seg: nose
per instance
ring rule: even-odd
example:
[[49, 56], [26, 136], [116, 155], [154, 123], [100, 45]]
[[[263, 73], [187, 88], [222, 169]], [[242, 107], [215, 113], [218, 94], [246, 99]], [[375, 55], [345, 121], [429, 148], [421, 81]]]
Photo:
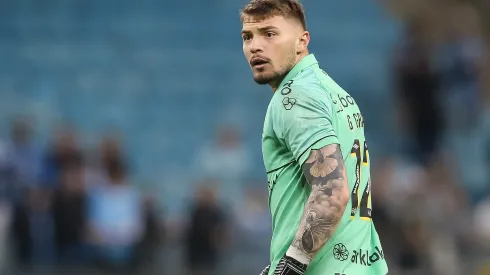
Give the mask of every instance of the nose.
[[260, 40], [261, 39], [256, 38], [251, 41], [250, 50], [250, 52], [254, 54], [262, 51], [263, 50], [263, 46]]

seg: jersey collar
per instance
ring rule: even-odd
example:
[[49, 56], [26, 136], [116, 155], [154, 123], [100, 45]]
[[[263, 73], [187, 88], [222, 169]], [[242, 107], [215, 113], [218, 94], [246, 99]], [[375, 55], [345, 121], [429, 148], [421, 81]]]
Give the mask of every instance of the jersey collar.
[[319, 64], [314, 55], [315, 54], [309, 54], [301, 59], [286, 76], [283, 80], [279, 86], [280, 87], [281, 87], [300, 73], [305, 69], [314, 65], [315, 65]]

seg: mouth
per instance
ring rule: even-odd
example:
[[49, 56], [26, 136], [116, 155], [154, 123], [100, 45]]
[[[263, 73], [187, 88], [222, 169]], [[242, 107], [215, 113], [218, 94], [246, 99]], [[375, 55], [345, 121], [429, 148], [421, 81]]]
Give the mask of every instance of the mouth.
[[250, 62], [251, 66], [255, 68], [263, 67], [264, 65], [268, 63], [268, 62], [265, 58], [257, 57], [258, 58], [253, 58]]

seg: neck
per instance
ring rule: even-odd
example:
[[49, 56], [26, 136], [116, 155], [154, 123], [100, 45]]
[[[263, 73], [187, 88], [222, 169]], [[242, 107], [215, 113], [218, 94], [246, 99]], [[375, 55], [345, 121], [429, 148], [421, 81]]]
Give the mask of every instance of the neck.
[[282, 81], [289, 72], [291, 70], [286, 71], [283, 75], [282, 75], [278, 78], [270, 83], [269, 84], [269, 85], [271, 88], [274, 94], [274, 92], [275, 92]]
[[274, 93], [278, 88], [281, 83], [287, 75], [303, 58], [309, 54], [309, 53], [310, 52], [306, 51], [297, 56], [293, 66], [282, 75], [276, 79], [272, 81], [269, 85]]

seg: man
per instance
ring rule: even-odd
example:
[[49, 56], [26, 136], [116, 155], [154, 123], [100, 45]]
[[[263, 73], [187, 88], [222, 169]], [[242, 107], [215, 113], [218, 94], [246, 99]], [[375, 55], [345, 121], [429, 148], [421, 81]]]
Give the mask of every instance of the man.
[[302, 6], [295, 0], [253, 0], [241, 11], [243, 50], [252, 70], [254, 80], [259, 84], [268, 84], [274, 92], [265, 118], [262, 142], [263, 155], [269, 183], [269, 201], [273, 222], [273, 235], [271, 245], [271, 264], [261, 274], [356, 275], [385, 275], [388, 271], [379, 238], [371, 219], [371, 208], [369, 156], [364, 134], [364, 122], [356, 102], [324, 72], [320, 68], [314, 56], [308, 52], [310, 36], [306, 29], [305, 18]]
[[210, 186], [202, 186], [197, 189], [195, 200], [190, 208], [189, 217], [189, 225], [185, 234], [186, 262], [186, 266], [189, 275], [203, 275], [219, 273], [219, 262], [223, 246], [226, 241], [226, 217], [224, 209], [220, 203], [215, 189]]

